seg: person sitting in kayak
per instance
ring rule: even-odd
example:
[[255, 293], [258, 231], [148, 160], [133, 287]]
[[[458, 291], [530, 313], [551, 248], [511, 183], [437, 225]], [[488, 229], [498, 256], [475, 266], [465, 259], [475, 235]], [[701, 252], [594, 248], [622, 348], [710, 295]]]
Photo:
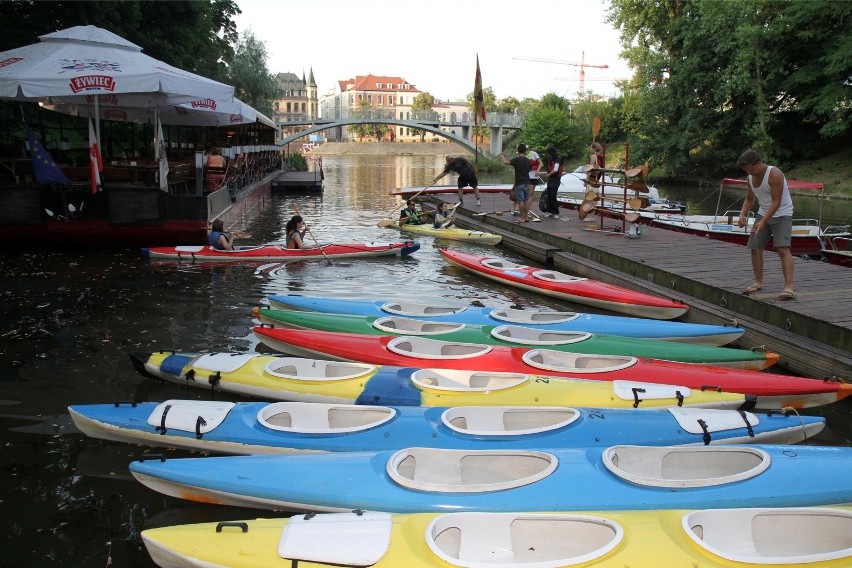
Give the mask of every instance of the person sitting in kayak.
[[415, 202], [411, 198], [407, 202], [407, 206], [400, 211], [399, 226], [401, 227], [407, 224], [416, 225], [422, 224], [425, 222], [421, 217], [421, 213], [417, 211]]
[[299, 215], [294, 215], [286, 225], [286, 238], [285, 240], [287, 249], [308, 249], [315, 248], [317, 247], [305, 245], [303, 239], [308, 229], [305, 224], [303, 218]]
[[212, 223], [208, 236], [208, 241], [209, 245], [218, 250], [232, 250], [232, 243], [230, 237], [224, 230], [224, 222], [220, 219], [215, 219]]
[[449, 204], [442, 202], [436, 208], [434, 216], [434, 228], [452, 228], [452, 218], [455, 212], [455, 208], [450, 209]]

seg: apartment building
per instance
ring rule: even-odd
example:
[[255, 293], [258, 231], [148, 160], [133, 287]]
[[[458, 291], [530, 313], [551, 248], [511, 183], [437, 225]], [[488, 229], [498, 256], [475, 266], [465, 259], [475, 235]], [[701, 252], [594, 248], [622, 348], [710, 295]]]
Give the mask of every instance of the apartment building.
[[[293, 134], [306, 130], [310, 126], [309, 122], [319, 117], [319, 105], [317, 87], [311, 67], [306, 80], [304, 73], [301, 78], [291, 72], [278, 73], [275, 77], [281, 92], [281, 97], [273, 101], [273, 108], [274, 112], [273, 121], [281, 128], [277, 142]], [[292, 121], [301, 121], [306, 123], [305, 125], [293, 126], [282, 125]]]

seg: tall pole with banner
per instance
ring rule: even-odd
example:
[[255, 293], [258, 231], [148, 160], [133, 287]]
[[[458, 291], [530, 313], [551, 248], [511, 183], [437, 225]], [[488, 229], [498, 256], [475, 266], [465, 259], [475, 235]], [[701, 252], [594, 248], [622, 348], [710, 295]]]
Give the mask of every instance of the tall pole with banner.
[[[480, 117], [485, 123], [486, 118], [482, 85], [482, 80], [478, 57], [477, 53], [476, 60], [476, 68], [475, 83], [473, 95], [474, 109], [474, 131], [473, 135], [476, 139]], [[475, 161], [478, 163], [479, 150], [478, 141], [477, 139], [476, 146], [476, 152]]]

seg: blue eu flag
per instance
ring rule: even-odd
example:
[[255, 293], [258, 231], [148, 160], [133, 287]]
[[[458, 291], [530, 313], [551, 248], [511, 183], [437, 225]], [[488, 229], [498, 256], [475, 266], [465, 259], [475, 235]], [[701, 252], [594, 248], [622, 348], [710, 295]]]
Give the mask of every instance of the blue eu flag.
[[63, 171], [56, 164], [53, 160], [51, 155], [47, 152], [40, 142], [36, 140], [35, 135], [31, 128], [25, 124], [28, 144], [33, 165], [33, 170], [36, 183], [41, 184], [68, 184], [69, 181]]

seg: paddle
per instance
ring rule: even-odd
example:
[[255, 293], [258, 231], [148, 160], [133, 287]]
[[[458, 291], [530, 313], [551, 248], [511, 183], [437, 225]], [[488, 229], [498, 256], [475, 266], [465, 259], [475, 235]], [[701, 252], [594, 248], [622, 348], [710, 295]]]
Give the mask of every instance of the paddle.
[[[307, 232], [308, 232], [324, 257], [331, 266], [333, 263], [327, 255], [309, 227], [306, 225]], [[292, 206], [294, 210], [297, 215], [301, 216], [300, 212], [297, 206], [293, 202]]]
[[583, 166], [583, 172], [588, 172], [593, 170], [598, 171], [609, 173], [623, 174], [627, 177], [636, 177], [641, 175], [643, 171], [643, 167], [639, 167], [633, 168], [627, 170], [613, 169], [599, 168], [592, 164], [587, 164]]
[[[603, 196], [603, 199], [618, 202], [625, 202], [630, 205], [630, 207], [637, 210], [644, 206], [647, 198], [644, 200], [639, 197], [628, 199], [616, 196]], [[584, 197], [584, 204], [589, 203], [602, 197], [593, 191], [588, 191]], [[593, 204], [591, 208], [595, 208]]]
[[592, 125], [593, 143], [595, 142], [596, 138], [600, 131], [601, 127], [601, 121], [600, 116], [593, 116]]
[[455, 214], [456, 210], [456, 208], [461, 204], [457, 203], [454, 205], [450, 206], [451, 211], [446, 220], [441, 226], [440, 228], [445, 228], [453, 222], [453, 218]]

